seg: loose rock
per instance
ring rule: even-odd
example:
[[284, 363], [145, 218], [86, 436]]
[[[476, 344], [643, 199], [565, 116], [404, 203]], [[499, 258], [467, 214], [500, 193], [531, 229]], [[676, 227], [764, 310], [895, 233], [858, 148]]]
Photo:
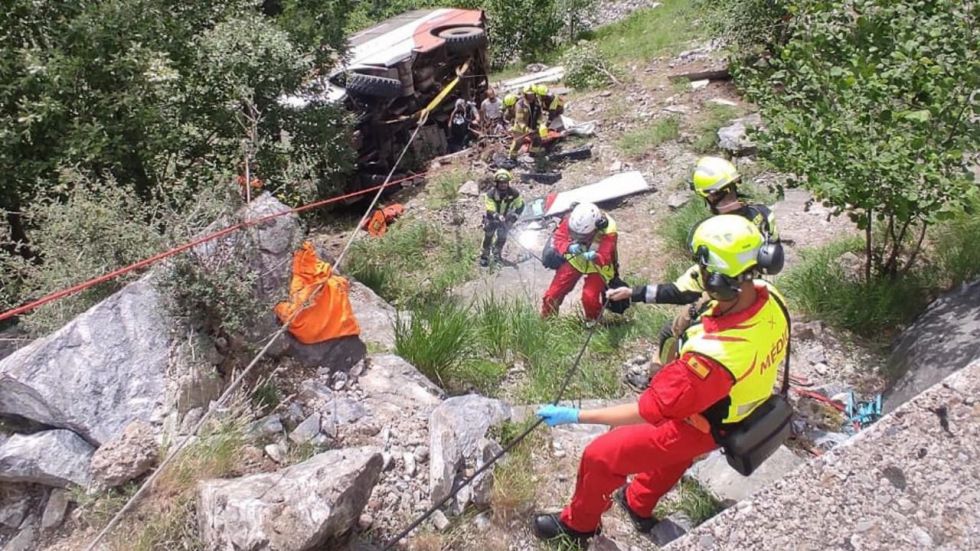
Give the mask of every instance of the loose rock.
[[89, 472], [89, 465], [94, 448], [75, 433], [67, 430], [51, 430], [28, 435], [13, 435], [0, 449], [0, 482], [27, 482], [63, 488], [72, 483], [87, 487], [90, 481]]
[[33, 515], [22, 523], [20, 531], [14, 538], [10, 540], [4, 548], [4, 551], [33, 551], [38, 548], [37, 544], [38, 534], [37, 519]]
[[101, 488], [111, 488], [119, 486], [142, 475], [151, 469], [158, 461], [159, 446], [154, 436], [152, 427], [138, 420], [129, 424], [119, 437], [101, 446], [92, 457], [91, 466], [91, 475], [94, 483]]
[[41, 529], [46, 530], [56, 528], [62, 524], [69, 502], [67, 490], [59, 489], [53, 489], [48, 499], [41, 520]]
[[430, 517], [433, 524], [437, 530], [442, 531], [446, 530], [450, 526], [450, 521], [442, 511], [436, 510]]
[[476, 181], [472, 180], [468, 180], [459, 188], [458, 193], [461, 195], [471, 196], [475, 197], [480, 195], [480, 190], [478, 185]]
[[324, 452], [306, 461], [274, 473], [260, 474], [229, 480], [209, 480], [199, 484], [199, 514], [202, 539], [209, 548], [262, 549], [281, 551], [320, 548], [352, 529], [357, 523], [381, 471], [381, 456], [377, 448], [349, 448]]
[[319, 434], [321, 426], [321, 418], [319, 413], [314, 413], [306, 418], [289, 436], [289, 439], [296, 444], [302, 444], [307, 442]]
[[755, 143], [747, 136], [747, 128], [758, 128], [761, 124], [761, 118], [757, 113], [749, 116], [741, 118], [735, 120], [728, 126], [720, 128], [717, 133], [719, 147], [736, 155], [747, 155], [753, 153], [756, 148]]
[[430, 497], [434, 503], [448, 496], [461, 464], [474, 465], [482, 440], [491, 426], [501, 423], [510, 417], [510, 408], [502, 402], [476, 395], [469, 395], [450, 398], [437, 407], [431, 414], [429, 425], [430, 449]]

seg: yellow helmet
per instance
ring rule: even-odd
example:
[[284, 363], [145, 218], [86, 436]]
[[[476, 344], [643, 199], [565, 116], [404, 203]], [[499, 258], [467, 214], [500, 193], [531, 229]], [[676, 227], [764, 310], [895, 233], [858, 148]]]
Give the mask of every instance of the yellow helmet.
[[757, 266], [759, 252], [764, 243], [764, 238], [757, 226], [749, 220], [739, 215], [718, 215], [701, 222], [694, 230], [690, 245], [695, 261], [708, 272], [734, 278]]
[[516, 105], [518, 98], [515, 94], [509, 93], [504, 96], [503, 101], [503, 105], [506, 107], [512, 107]]
[[536, 84], [531, 86], [534, 93], [540, 96], [544, 96], [547, 95], [549, 90], [547, 86], [543, 84]]
[[494, 177], [494, 182], [510, 182], [512, 179], [512, 175], [508, 170], [504, 169], [500, 169], [495, 172]]
[[710, 193], [718, 191], [736, 183], [740, 178], [735, 166], [727, 160], [717, 157], [707, 156], [699, 159], [696, 164], [691, 179], [691, 186], [694, 191], [703, 198], [707, 198]]

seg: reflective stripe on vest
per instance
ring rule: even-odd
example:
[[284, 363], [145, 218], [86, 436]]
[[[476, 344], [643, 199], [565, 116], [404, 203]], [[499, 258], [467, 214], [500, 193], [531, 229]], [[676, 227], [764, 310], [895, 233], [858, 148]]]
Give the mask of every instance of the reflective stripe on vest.
[[706, 333], [702, 323], [695, 323], [684, 332], [680, 349], [681, 356], [687, 352], [697, 353], [715, 360], [729, 371], [735, 382], [729, 394], [731, 403], [723, 423], [734, 423], [742, 420], [770, 397], [779, 372], [778, 368], [785, 358], [789, 336], [787, 320], [777, 301], [782, 296], [772, 286], [761, 280], [756, 280], [756, 285], [764, 284], [771, 296], [753, 317], [735, 326], [714, 333]]
[[[607, 283], [615, 276], [615, 267], [613, 261], [607, 265], [599, 266], [594, 262], [589, 262], [580, 255], [566, 255], [566, 259], [570, 265], [582, 274], [598, 273]], [[605, 229], [597, 231], [589, 250], [596, 250], [601, 242], [602, 238], [608, 235], [617, 233], [617, 224], [611, 216], [606, 215], [608, 223]]]

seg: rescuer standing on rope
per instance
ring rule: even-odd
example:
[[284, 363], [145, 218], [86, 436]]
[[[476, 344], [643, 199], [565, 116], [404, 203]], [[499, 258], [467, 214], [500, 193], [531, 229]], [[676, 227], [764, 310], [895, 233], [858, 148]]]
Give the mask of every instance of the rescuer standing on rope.
[[[770, 209], [762, 204], [749, 204], [740, 200], [737, 185], [741, 178], [735, 166], [729, 161], [722, 158], [709, 156], [698, 159], [689, 183], [694, 192], [704, 199], [713, 215], [732, 214], [742, 216], [755, 224], [763, 235], [765, 244], [760, 255], [760, 272], [766, 275], [774, 275], [780, 272], [784, 263], [784, 253], [779, 238], [774, 217]], [[699, 267], [694, 265], [673, 282], [610, 289], [607, 294], [608, 300], [622, 300], [629, 299], [633, 302], [685, 305], [696, 303], [703, 295], [704, 289], [699, 277]], [[691, 319], [690, 309], [684, 309], [673, 323], [665, 325], [659, 334], [660, 354], [660, 364], [666, 364], [676, 352], [676, 340], [679, 336], [678, 328]], [[649, 374], [633, 372], [626, 375], [627, 383], [636, 388], [645, 388], [649, 379]]]
[[488, 266], [491, 248], [493, 244], [493, 256], [495, 260], [499, 261], [510, 228], [524, 210], [524, 202], [518, 191], [510, 186], [512, 176], [510, 172], [504, 169], [499, 169], [494, 176], [494, 187], [488, 191], [485, 197], [485, 212], [483, 221], [484, 237], [482, 245], [482, 251], [479, 263], [484, 267]]
[[580, 203], [574, 207], [570, 215], [562, 220], [552, 238], [554, 249], [566, 259], [557, 269], [554, 277], [543, 298], [542, 316], [546, 317], [556, 313], [564, 298], [575, 286], [581, 276], [586, 275], [581, 298], [586, 319], [597, 320], [602, 310], [602, 296], [609, 282], [615, 278], [617, 270], [617, 227], [615, 221], [607, 214], [591, 203]]
[[550, 426], [572, 423], [606, 424], [617, 428], [596, 438], [585, 450], [580, 463], [575, 492], [570, 504], [559, 514], [537, 514], [533, 520], [533, 532], [539, 539], [569, 538], [582, 544], [600, 531], [601, 516], [614, 498], [625, 510], [638, 530], [648, 532], [657, 521], [652, 512], [661, 497], [678, 482], [695, 458], [720, 446], [712, 432], [722, 438], [771, 397], [780, 362], [785, 359], [789, 336], [788, 321], [777, 292], [766, 282], [754, 279], [758, 274], [758, 256], [765, 240], [755, 225], [740, 216], [722, 215], [707, 220], [695, 230], [690, 245], [707, 293], [712, 299], [704, 313], [681, 335], [680, 356], [657, 372], [636, 403], [591, 410], [549, 405], [539, 409], [537, 414]]

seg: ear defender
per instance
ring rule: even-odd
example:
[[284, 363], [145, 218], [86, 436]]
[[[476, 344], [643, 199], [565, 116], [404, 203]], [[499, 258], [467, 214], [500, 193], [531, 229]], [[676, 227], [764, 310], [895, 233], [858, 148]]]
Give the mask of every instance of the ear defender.
[[[723, 274], [712, 272], [705, 270], [707, 276], [702, 283], [705, 290], [714, 298], [718, 300], [727, 301], [734, 300], [738, 295], [740, 291], [740, 285], [743, 277], [730, 277]], [[709, 257], [709, 251], [707, 247], [702, 244], [695, 253], [695, 259], [699, 266], [703, 268], [707, 266]]]
[[774, 243], [766, 242], [759, 250], [757, 257], [758, 267], [763, 274], [770, 275], [778, 274], [783, 268], [785, 261], [785, 257], [782, 244], [778, 242]]
[[595, 225], [598, 230], [604, 230], [608, 227], [609, 221], [607, 216], [603, 215], [596, 221]]

